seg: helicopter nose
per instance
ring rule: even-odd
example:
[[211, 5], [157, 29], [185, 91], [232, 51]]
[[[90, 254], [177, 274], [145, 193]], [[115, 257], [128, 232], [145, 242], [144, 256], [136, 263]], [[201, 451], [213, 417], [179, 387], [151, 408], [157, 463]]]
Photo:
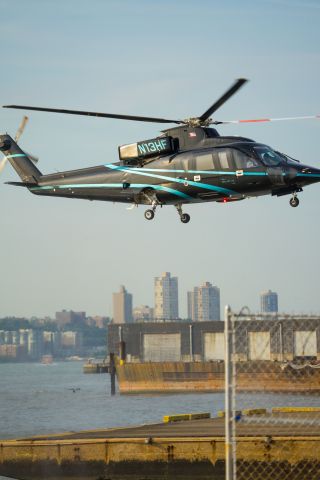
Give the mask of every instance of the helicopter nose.
[[313, 183], [320, 181], [320, 169], [319, 169], [312, 167], [306, 166], [301, 169], [302, 170], [297, 171], [297, 177], [301, 180], [306, 184]]

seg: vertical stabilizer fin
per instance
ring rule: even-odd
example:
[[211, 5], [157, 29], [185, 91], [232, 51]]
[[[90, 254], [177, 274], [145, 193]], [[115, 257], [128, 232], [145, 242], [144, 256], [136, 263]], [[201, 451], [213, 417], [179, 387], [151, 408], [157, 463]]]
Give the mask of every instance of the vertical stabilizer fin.
[[0, 149], [16, 171], [23, 182], [27, 183], [36, 184], [42, 175], [41, 173], [31, 160], [26, 152], [22, 150], [11, 136], [7, 134], [3, 134], [5, 135], [0, 135]]

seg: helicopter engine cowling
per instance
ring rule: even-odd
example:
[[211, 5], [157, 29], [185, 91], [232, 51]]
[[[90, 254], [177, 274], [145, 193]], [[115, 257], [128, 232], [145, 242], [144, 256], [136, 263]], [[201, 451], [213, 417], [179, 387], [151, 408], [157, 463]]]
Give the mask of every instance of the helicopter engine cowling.
[[126, 165], [133, 165], [142, 161], [149, 158], [156, 157], [160, 155], [167, 155], [171, 153], [174, 153], [176, 149], [172, 137], [168, 136], [163, 136], [147, 140], [138, 142], [131, 144], [124, 145], [119, 147], [119, 157], [121, 162]]

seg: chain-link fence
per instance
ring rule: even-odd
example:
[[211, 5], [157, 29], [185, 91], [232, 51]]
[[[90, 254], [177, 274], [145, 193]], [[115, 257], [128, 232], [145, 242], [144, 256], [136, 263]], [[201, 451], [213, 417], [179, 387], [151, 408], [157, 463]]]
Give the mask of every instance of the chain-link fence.
[[226, 386], [226, 479], [231, 480], [320, 480], [320, 319], [312, 316], [296, 316], [235, 314], [227, 307], [225, 312], [226, 342], [225, 362]]

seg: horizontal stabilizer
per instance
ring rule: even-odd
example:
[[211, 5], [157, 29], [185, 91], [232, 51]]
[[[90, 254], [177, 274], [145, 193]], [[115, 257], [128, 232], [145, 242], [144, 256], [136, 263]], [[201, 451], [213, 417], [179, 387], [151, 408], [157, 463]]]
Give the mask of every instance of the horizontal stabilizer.
[[16, 186], [24, 187], [31, 188], [29, 187], [33, 187], [36, 185], [33, 183], [17, 182], [5, 182], [5, 184]]

